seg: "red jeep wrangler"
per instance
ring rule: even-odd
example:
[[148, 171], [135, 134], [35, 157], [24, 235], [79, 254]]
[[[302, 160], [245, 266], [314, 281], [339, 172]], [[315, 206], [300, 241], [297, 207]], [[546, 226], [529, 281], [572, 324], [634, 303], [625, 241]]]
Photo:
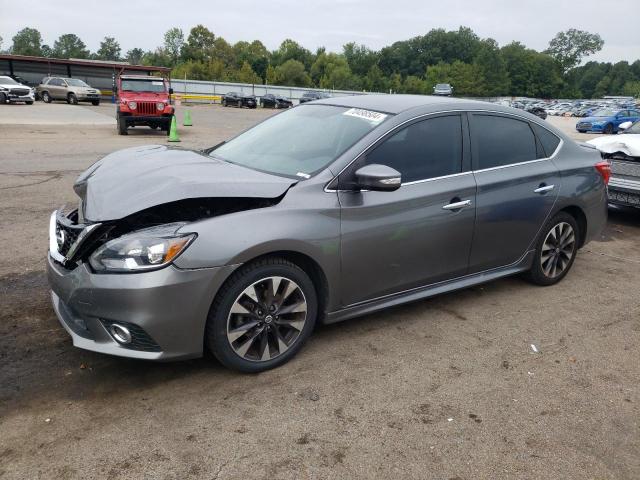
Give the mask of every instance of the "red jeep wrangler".
[[174, 108], [171, 104], [171, 95], [173, 91], [166, 78], [140, 75], [126, 75], [122, 74], [117, 77], [116, 83], [117, 103], [117, 127], [119, 135], [127, 135], [127, 130], [129, 126], [146, 125], [153, 129], [160, 128], [168, 134], [172, 118], [174, 114]]

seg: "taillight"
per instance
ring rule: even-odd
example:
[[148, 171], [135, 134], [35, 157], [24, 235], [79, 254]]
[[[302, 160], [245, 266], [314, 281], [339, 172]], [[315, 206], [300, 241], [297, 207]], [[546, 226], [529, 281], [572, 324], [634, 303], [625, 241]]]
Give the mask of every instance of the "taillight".
[[595, 164], [595, 167], [598, 172], [602, 177], [605, 184], [606, 186], [609, 182], [609, 180], [611, 176], [611, 164], [607, 161], [602, 161]]

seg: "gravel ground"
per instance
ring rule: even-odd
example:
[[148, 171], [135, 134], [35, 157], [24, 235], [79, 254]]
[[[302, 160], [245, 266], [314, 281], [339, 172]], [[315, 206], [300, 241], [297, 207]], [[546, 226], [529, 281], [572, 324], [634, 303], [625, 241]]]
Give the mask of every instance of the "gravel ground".
[[[48, 213], [62, 204], [76, 202], [70, 186], [81, 171], [109, 151], [130, 146], [166, 142], [164, 134], [139, 128], [126, 137], [117, 136], [112, 121], [113, 106], [88, 107], [36, 103], [33, 107], [9, 106], [0, 108], [3, 135], [0, 150], [0, 243], [0, 270], [0, 479], [302, 479], [411, 478], [446, 479], [640, 479], [640, 212], [615, 210], [602, 237], [583, 248], [567, 278], [554, 288], [532, 287], [517, 276], [319, 329], [296, 359], [276, 370], [257, 375], [242, 375], [225, 370], [211, 358], [171, 364], [155, 364], [108, 357], [75, 349], [51, 310], [44, 272]], [[192, 108], [194, 127], [180, 129], [183, 147], [210, 146], [273, 113], [202, 106]], [[552, 122], [572, 132], [574, 119], [551, 118]], [[11, 117], [22, 118], [21, 125], [8, 125]]]

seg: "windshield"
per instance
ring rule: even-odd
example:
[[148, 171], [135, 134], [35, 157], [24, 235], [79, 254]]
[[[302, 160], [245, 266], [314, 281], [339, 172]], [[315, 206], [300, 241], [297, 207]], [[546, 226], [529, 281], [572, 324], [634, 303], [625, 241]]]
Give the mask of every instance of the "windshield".
[[436, 88], [449, 88], [449, 84], [438, 84], [437, 83]]
[[2, 76], [4, 77], [0, 77], [0, 83], [7, 85], [19, 85], [19, 83], [12, 79], [13, 78]]
[[384, 121], [389, 115], [371, 111], [353, 108], [319, 105], [303, 105], [272, 117], [212, 151], [210, 155], [232, 163], [269, 173], [298, 178], [308, 178], [323, 169], [356, 142]]
[[622, 132], [624, 134], [640, 134], [640, 121], [637, 121], [630, 127]]
[[165, 89], [163, 80], [155, 79], [157, 80], [135, 79], [122, 79], [121, 84], [121, 90], [125, 91], [140, 92], [149, 92], [164, 93]]
[[67, 83], [69, 86], [82, 87], [89, 87], [89, 85], [83, 81], [78, 79], [65, 79]]
[[599, 109], [592, 113], [592, 116], [602, 117], [606, 117], [613, 116], [617, 113], [613, 110], [609, 109]]

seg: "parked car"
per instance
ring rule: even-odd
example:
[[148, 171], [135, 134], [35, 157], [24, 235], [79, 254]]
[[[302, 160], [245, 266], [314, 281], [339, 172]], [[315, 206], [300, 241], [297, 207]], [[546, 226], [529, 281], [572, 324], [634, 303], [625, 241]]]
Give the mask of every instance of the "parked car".
[[450, 84], [446, 83], [439, 83], [441, 84], [436, 84], [433, 88], [433, 93], [434, 95], [443, 96], [451, 96], [453, 93], [453, 88]]
[[287, 98], [279, 95], [271, 94], [264, 94], [260, 99], [260, 103], [261, 107], [266, 108], [273, 108], [277, 109], [284, 108], [289, 108], [293, 106], [293, 102]]
[[160, 129], [168, 134], [174, 114], [174, 108], [171, 102], [171, 96], [173, 92], [168, 79], [157, 76], [137, 75], [119, 75], [116, 79], [116, 86], [117, 100], [116, 105], [117, 129], [118, 135], [127, 135], [129, 127], [147, 126], [153, 129]]
[[521, 272], [535, 285], [554, 285], [568, 274], [579, 248], [599, 235], [606, 222], [606, 185], [610, 166], [594, 148], [580, 145], [534, 115], [488, 103], [463, 100], [436, 101], [432, 96], [367, 95], [327, 99], [293, 108], [271, 117], [217, 147], [194, 151], [158, 145], [134, 147], [107, 155], [81, 174], [73, 188], [80, 198], [80, 208], [69, 212], [55, 211], [51, 216], [47, 267], [54, 309], [76, 346], [98, 352], [150, 360], [164, 360], [202, 356], [205, 345], [226, 366], [249, 373], [273, 368], [293, 358], [319, 323], [331, 323]]
[[257, 108], [257, 103], [255, 95], [234, 92], [230, 92], [223, 95], [221, 103], [224, 107], [234, 105], [240, 108], [244, 107], [251, 108]]
[[300, 104], [312, 101], [321, 99], [330, 98], [330, 96], [328, 93], [324, 92], [313, 91], [309, 91], [304, 93], [299, 100]]
[[30, 106], [35, 102], [34, 91], [26, 85], [20, 83], [8, 76], [0, 76], [0, 104], [23, 102]]
[[616, 205], [629, 206], [640, 208], [640, 120], [632, 124], [628, 121], [618, 126], [621, 134], [598, 137], [587, 142], [599, 150], [603, 158], [611, 162], [611, 177], [608, 187], [608, 193], [609, 203]]
[[640, 119], [640, 111], [636, 110], [631, 110], [625, 109], [621, 110], [608, 108], [604, 108], [596, 111], [590, 117], [586, 117], [582, 120], [578, 121], [576, 125], [576, 130], [582, 133], [588, 132], [603, 133], [610, 135], [618, 132], [618, 128], [621, 123], [630, 122], [634, 122]]
[[547, 114], [545, 110], [543, 108], [539, 107], [530, 107], [525, 110], [532, 114], [537, 116], [543, 120], [547, 118]]
[[85, 82], [79, 79], [58, 77], [45, 77], [36, 89], [37, 95], [46, 103], [50, 103], [54, 100], [64, 100], [70, 104], [77, 104], [80, 102], [89, 102], [95, 106], [99, 105], [101, 93], [98, 89], [92, 87]]

